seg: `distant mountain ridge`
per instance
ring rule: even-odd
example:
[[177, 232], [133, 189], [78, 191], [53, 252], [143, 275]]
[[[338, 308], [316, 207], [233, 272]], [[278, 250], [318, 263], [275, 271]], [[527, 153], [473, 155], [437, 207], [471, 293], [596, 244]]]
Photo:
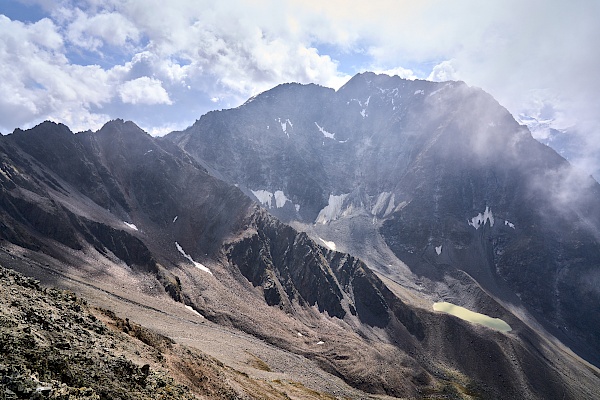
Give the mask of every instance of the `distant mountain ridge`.
[[[66, 126], [49, 122], [0, 138], [0, 263], [50, 283], [74, 288], [168, 336], [183, 339], [240, 371], [273, 383], [289, 376], [315, 391], [353, 398], [382, 394], [413, 398], [442, 395], [458, 398], [551, 398], [557, 393], [572, 399], [596, 396], [599, 373], [553, 340], [530, 316], [534, 315], [551, 328], [555, 321], [568, 325], [573, 343], [595, 352], [595, 315], [581, 322], [563, 314], [578, 300], [584, 311], [592, 310], [596, 293], [569, 287], [576, 272], [585, 280], [595, 271], [587, 265], [597, 244], [588, 235], [597, 215], [590, 198], [578, 197], [563, 220], [558, 216], [552, 224], [531, 209], [535, 200], [542, 214], [552, 209], [542, 186], [527, 192], [531, 177], [556, 165], [569, 167], [558, 155], [531, 144], [529, 135], [489, 95], [460, 83], [436, 83], [362, 74], [337, 91], [312, 85], [285, 84], [258, 96], [237, 109], [206, 114], [191, 129], [160, 139], [150, 137], [132, 122], [111, 121], [97, 132], [71, 133]], [[508, 333], [497, 332], [432, 310], [432, 302], [445, 299], [506, 321], [513, 329]], [[546, 280], [557, 284], [557, 300], [549, 310], [536, 308], [549, 289]], [[542, 255], [550, 248], [555, 252], [545, 256], [551, 272], [537, 281]], [[524, 159], [519, 175], [512, 162], [525, 154], [543, 161]], [[519, 302], [527, 282], [538, 285]], [[482, 122], [468, 120], [475, 110]], [[217, 344], [228, 337], [226, 351]], [[533, 249], [528, 259], [523, 248]]]

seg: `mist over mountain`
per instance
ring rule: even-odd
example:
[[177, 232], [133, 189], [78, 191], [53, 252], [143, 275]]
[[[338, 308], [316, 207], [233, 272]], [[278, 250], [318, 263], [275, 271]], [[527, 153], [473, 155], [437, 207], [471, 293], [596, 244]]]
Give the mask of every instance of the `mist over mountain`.
[[[592, 178], [579, 176], [563, 158], [539, 142], [487, 93], [460, 82], [433, 83], [365, 73], [357, 75], [337, 91], [315, 85], [283, 84], [259, 95], [235, 109], [207, 113], [187, 130], [154, 139], [131, 122], [111, 121], [98, 131], [73, 134], [66, 126], [49, 122], [0, 138], [0, 263], [52, 285], [73, 289], [92, 302], [181, 343], [202, 350], [234, 370], [269, 383], [269, 387], [236, 392], [243, 398], [272, 397], [278, 381], [295, 382], [309, 389], [302, 398], [318, 398], [320, 393], [355, 398], [386, 396], [416, 398], [443, 395], [453, 398], [592, 398], [598, 395], [600, 376], [596, 367], [600, 361], [599, 260], [600, 187]], [[433, 302], [449, 302], [504, 321], [511, 329], [503, 332], [432, 310]], [[282, 390], [292, 396], [291, 385]]]
[[575, 168], [579, 169], [581, 174], [588, 174], [593, 176], [597, 182], [600, 175], [600, 166], [598, 162], [598, 157], [595, 156], [596, 145], [590, 137], [582, 133], [586, 129], [576, 125], [561, 129], [557, 129], [552, 127], [554, 120], [550, 119], [537, 118], [524, 115], [519, 115], [518, 120], [528, 127], [535, 139], [550, 147], [571, 163]]

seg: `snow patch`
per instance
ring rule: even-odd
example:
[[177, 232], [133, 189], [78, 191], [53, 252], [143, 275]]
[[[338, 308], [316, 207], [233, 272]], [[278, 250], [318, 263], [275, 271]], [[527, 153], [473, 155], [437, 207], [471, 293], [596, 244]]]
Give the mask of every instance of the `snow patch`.
[[[315, 124], [321, 133], [327, 138], [335, 140], [335, 133], [332, 133], [327, 131], [316, 122], [315, 123]], [[345, 143], [349, 140], [347, 138], [346, 140], [340, 141], [338, 140], [339, 143]], [[323, 142], [323, 146], [325, 143], [326, 142]], [[366, 115], [363, 115], [363, 119], [364, 117]]]
[[[262, 205], [270, 209], [274, 207], [279, 208], [284, 207], [287, 202], [291, 200], [285, 195], [283, 191], [278, 190], [273, 193], [269, 191], [265, 190], [250, 190], [259, 201]], [[299, 211], [300, 207], [299, 205], [294, 205], [297, 211]]]
[[340, 195], [330, 195], [329, 198], [328, 205], [321, 210], [317, 216], [316, 223], [320, 223], [325, 224], [340, 217], [342, 212], [342, 205], [348, 194], [342, 194]]
[[295, 206], [296, 212], [299, 212], [300, 208], [300, 205], [298, 204], [293, 205]]
[[[251, 97], [242, 105], [244, 105], [248, 104], [252, 102], [256, 99], [258, 95], [256, 95]], [[269, 96], [265, 96], [263, 97], [267, 97]], [[189, 86], [188, 87], [189, 89]]]
[[442, 250], [442, 245], [438, 246], [437, 247], [436, 245], [435, 250], [438, 256], [441, 254]]
[[192, 307], [188, 305], [185, 305], [185, 308], [197, 315], [203, 318], [204, 318], [204, 316], [198, 312]]
[[277, 120], [280, 124], [283, 132], [286, 133], [286, 134], [289, 139], [289, 133], [287, 132], [288, 126], [289, 123], [290, 128], [293, 128], [293, 126], [292, 122], [288, 119], [282, 122], [281, 118], [277, 118]]
[[145, 155], [150, 153], [154, 150], [151, 150], [153, 149], [147, 151], [143, 154]]
[[319, 130], [326, 138], [335, 139], [335, 133], [331, 133], [327, 131], [323, 128], [316, 122], [315, 123], [315, 124]]
[[360, 113], [364, 119], [367, 115], [366, 110], [366, 109], [362, 109], [362, 111]]
[[[436, 90], [430, 93], [428, 96], [429, 97], [433, 96], [437, 94], [443, 90], [445, 88], [443, 87], [441, 88]], [[425, 92], [421, 91], [422, 93], [420, 94], [425, 94], [423, 93]]]
[[375, 204], [372, 209], [371, 213], [374, 215], [380, 215], [387, 216], [392, 213], [395, 207], [395, 194], [388, 192], [383, 192], [378, 195], [377, 200]]
[[479, 227], [483, 226], [487, 222], [489, 221], [491, 227], [493, 227], [494, 223], [494, 218], [492, 212], [487, 205], [486, 208], [483, 214], [481, 213], [474, 217], [469, 221], [468, 222], [469, 225], [474, 227], [475, 229], [479, 229]]
[[276, 207], [279, 208], [283, 207], [288, 200], [283, 191], [279, 190], [277, 191], [275, 191], [274, 195], [275, 199]]
[[364, 105], [366, 107], [370, 106], [369, 105], [370, 100], [371, 96], [369, 96], [365, 102]]
[[425, 94], [424, 90], [416, 90], [414, 93], [414, 95], [419, 95], [419, 94], [423, 95]]
[[384, 216], [387, 216], [391, 214], [394, 210], [396, 206], [395, 205], [395, 196], [396, 195], [392, 194], [386, 210], [384, 214]]
[[251, 190], [251, 191], [261, 204], [269, 208], [271, 208], [271, 206], [273, 195], [271, 192], [264, 190]]
[[319, 237], [319, 240], [328, 248], [333, 251], [336, 251], [336, 244], [332, 241], [327, 241]]
[[286, 133], [289, 139], [289, 134], [287, 131], [287, 126], [289, 123], [290, 128], [293, 128], [293, 126], [292, 122], [288, 119], [282, 122], [280, 118], [277, 119], [277, 120], [280, 124], [284, 133]]
[[177, 221], [178, 217], [179, 216], [175, 216], [172, 222], [173, 223], [175, 223]]
[[193, 260], [191, 256], [186, 253], [185, 252], [179, 244], [178, 242], [175, 242], [175, 245], [178, 251], [187, 259], [191, 262], [193, 263], [193, 265], [199, 269], [212, 275], [212, 272], [206, 267], [204, 265]]
[[319, 345], [323, 345], [325, 343], [323, 341], [319, 341], [315, 344]]
[[515, 225], [507, 220], [504, 221], [505, 226], [509, 226], [510, 228], [515, 229]]
[[134, 224], [123, 221], [124, 224], [128, 227], [136, 231], [138, 231], [138, 228]]

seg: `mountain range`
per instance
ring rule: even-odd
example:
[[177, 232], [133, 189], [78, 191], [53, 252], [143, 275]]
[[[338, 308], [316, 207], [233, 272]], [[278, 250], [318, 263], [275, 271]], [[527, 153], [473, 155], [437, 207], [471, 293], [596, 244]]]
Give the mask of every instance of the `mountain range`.
[[[314, 391], [313, 396], [427, 398], [595, 398], [600, 386], [600, 272], [599, 268], [600, 186], [591, 177], [581, 176], [559, 155], [538, 141], [487, 93], [460, 82], [411, 81], [366, 72], [358, 75], [337, 91], [315, 85], [284, 84], [261, 94], [234, 109], [210, 112], [186, 130], [154, 139], [130, 121], [113, 120], [96, 132], [72, 133], [67, 126], [48, 122], [0, 138], [0, 263], [50, 285], [70, 289], [91, 302], [160, 334], [204, 352], [237, 371], [268, 382], [296, 382]], [[502, 321], [510, 327], [502, 331], [434, 310], [433, 305], [450, 303]], [[273, 397], [266, 393], [245, 393], [249, 397]]]

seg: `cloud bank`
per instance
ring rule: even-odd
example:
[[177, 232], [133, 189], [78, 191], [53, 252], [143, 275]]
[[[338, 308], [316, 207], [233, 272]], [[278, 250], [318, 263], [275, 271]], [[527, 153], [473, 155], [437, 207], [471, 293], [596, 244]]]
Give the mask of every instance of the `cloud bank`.
[[167, 2], [155, 0], [10, 0], [0, 3], [0, 101], [0, 130], [4, 133], [49, 119], [66, 123], [75, 130], [96, 129], [109, 118], [132, 119], [153, 133], [163, 133], [172, 128], [183, 129], [210, 109], [235, 107], [251, 96], [284, 82], [311, 82], [337, 88], [358, 71], [370, 70], [399, 75], [408, 79], [461, 80], [490, 92], [517, 117], [522, 113], [537, 118], [544, 118], [557, 128], [576, 126], [586, 151], [600, 153], [600, 119], [597, 96], [600, 90], [600, 55], [593, 41], [600, 36], [600, 2], [558, 0], [553, 2], [504, 0], [479, 1], [405, 0], [344, 1], [288, 0], [219, 1], [175, 0]]

